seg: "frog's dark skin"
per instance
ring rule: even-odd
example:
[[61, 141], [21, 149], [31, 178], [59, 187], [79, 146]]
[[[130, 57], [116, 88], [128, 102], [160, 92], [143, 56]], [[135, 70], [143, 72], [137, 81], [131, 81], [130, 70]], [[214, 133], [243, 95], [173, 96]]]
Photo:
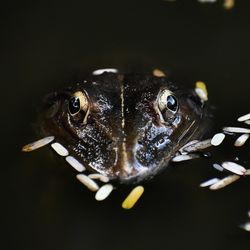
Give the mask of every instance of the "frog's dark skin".
[[[41, 129], [44, 135], [54, 135], [57, 141], [66, 147], [72, 155], [85, 165], [88, 171], [100, 173], [107, 176], [111, 179], [123, 183], [137, 183], [151, 178], [165, 168], [179, 149], [190, 140], [200, 139], [206, 130], [207, 118], [207, 107], [192, 90], [179, 89], [174, 85], [169, 83], [166, 77], [157, 77], [152, 75], [134, 74], [118, 74], [105, 72], [97, 76], [90, 76], [75, 86], [64, 91], [51, 94], [46, 100], [43, 113], [40, 120]], [[75, 92], [84, 93], [88, 101], [88, 110], [80, 111], [76, 116], [72, 116], [69, 111], [69, 102]], [[170, 89], [178, 104], [176, 112], [162, 111], [158, 108], [162, 92]]]

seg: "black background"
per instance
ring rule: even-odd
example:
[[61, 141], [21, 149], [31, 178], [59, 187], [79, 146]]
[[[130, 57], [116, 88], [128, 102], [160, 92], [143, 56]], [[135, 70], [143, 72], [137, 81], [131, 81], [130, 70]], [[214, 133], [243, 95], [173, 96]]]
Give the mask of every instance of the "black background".
[[145, 185], [146, 193], [132, 211], [121, 210], [121, 202], [129, 190], [116, 190], [106, 201], [99, 203], [94, 200], [93, 194], [84, 188], [75, 178], [75, 172], [53, 154], [49, 148], [45, 148], [31, 154], [20, 153], [21, 146], [36, 139], [31, 123], [36, 120], [36, 111], [44, 95], [56, 89], [72, 84], [84, 74], [98, 68], [113, 67], [128, 71], [150, 72], [154, 68], [168, 69], [173, 79], [184, 84], [191, 85], [198, 80], [204, 80], [208, 85], [210, 102], [215, 106], [214, 131], [226, 125], [237, 125], [236, 120], [238, 116], [249, 112], [250, 19], [249, 15], [250, 1], [239, 0], [231, 11], [223, 9], [221, 0], [214, 4], [202, 4], [195, 1], [178, 1], [170, 3], [165, 1], [63, 1], [10, 1], [1, 6], [1, 156], [1, 181], [3, 193], [1, 197], [1, 249], [156, 249], [250, 249], [250, 235], [238, 227], [247, 220], [247, 212], [250, 207], [249, 197], [250, 179], [245, 178], [223, 190], [215, 192], [199, 188], [199, 184], [206, 179], [220, 175], [211, 167], [211, 163], [240, 156], [241, 162], [250, 167], [249, 143], [240, 150], [233, 148], [233, 138], [229, 139], [220, 147], [214, 150], [211, 159], [201, 159], [169, 167], [164, 173]]

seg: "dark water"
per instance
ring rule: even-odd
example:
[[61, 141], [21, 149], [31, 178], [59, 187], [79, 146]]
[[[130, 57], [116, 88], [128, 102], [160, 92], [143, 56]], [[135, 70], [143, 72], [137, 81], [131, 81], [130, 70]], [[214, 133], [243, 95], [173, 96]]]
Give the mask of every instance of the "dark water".
[[169, 70], [172, 78], [184, 84], [192, 84], [197, 80], [204, 80], [208, 85], [210, 102], [216, 107], [214, 131], [225, 125], [237, 125], [235, 121], [238, 116], [249, 112], [250, 19], [249, 15], [250, 1], [237, 1], [234, 9], [227, 11], [222, 8], [222, 2], [215, 4], [200, 4], [195, 1], [179, 1], [175, 2], [153, 1], [130, 2], [126, 1], [59, 2], [10, 2], [8, 6], [2, 7], [1, 22], [2, 45], [1, 50], [2, 68], [1, 79], [1, 121], [2, 191], [1, 202], [2, 214], [1, 225], [2, 229], [0, 249], [9, 249], [140, 249], [250, 249], [250, 234], [241, 230], [238, 225], [248, 220], [246, 213], [250, 207], [250, 178], [245, 178], [223, 190], [216, 192], [198, 188], [199, 184], [206, 179], [220, 175], [211, 167], [211, 163], [239, 156], [242, 163], [249, 167], [250, 163], [249, 143], [240, 150], [233, 149], [233, 140], [228, 139], [223, 146], [213, 151], [212, 159], [200, 159], [168, 168], [164, 173], [145, 186], [146, 193], [132, 211], [124, 211], [119, 207], [126, 194], [126, 190], [114, 192], [110, 198], [102, 203], [97, 203], [90, 192], [85, 189], [75, 178], [75, 172], [51, 153], [48, 147], [31, 154], [23, 154], [19, 151], [22, 145], [36, 138], [31, 126], [36, 117], [36, 110], [42, 98], [46, 93], [74, 82], [83, 74], [97, 68], [114, 67], [129, 71], [150, 71], [155, 67]]

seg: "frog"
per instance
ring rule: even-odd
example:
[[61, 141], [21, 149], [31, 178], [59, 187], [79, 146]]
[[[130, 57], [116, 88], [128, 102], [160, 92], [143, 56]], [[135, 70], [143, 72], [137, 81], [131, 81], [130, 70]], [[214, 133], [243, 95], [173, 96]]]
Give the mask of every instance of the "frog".
[[[213, 115], [210, 108], [206, 86], [203, 82], [198, 81], [195, 88], [190, 88], [171, 82], [163, 71], [155, 70], [151, 73], [122, 73], [114, 68], [95, 71], [76, 84], [61, 90], [50, 93], [44, 99], [39, 115], [38, 122], [39, 134], [42, 139], [26, 145], [21, 150], [25, 152], [29, 152], [49, 144], [61, 156], [78, 172], [77, 179], [92, 191], [96, 192], [95, 198], [99, 201], [105, 200], [110, 194], [116, 185], [125, 185], [135, 187], [121, 204], [124, 209], [131, 209], [142, 195], [144, 191], [143, 183], [150, 180], [163, 171], [173, 162], [177, 162], [194, 159], [203, 156], [209, 156], [203, 150], [213, 146], [219, 146], [226, 136], [242, 134], [235, 142], [235, 147], [243, 146], [249, 137], [250, 129], [235, 127], [225, 127], [211, 138], [205, 139], [211, 129]], [[250, 170], [234, 162], [227, 161], [213, 166], [216, 170], [234, 173], [222, 179], [214, 178], [199, 184], [202, 188], [207, 187], [211, 190], [218, 190], [238, 180], [242, 176], [250, 175]], [[238, 122], [250, 123], [250, 113], [238, 118]], [[249, 221], [242, 226], [244, 230], [249, 231]], [[106, 183], [99, 188], [99, 182]]]
[[80, 82], [63, 90], [54, 92], [46, 97], [40, 113], [39, 122], [41, 136], [53, 135], [58, 143], [67, 149], [70, 155], [80, 162], [89, 173], [97, 173], [107, 177], [110, 181], [122, 184], [137, 184], [151, 179], [165, 169], [170, 164], [171, 160], [184, 145], [193, 140], [200, 140], [209, 128], [211, 123], [208, 105], [193, 89], [182, 87], [169, 81], [165, 75], [144, 74], [136, 73], [125, 73], [104, 71], [99, 74], [90, 74]]

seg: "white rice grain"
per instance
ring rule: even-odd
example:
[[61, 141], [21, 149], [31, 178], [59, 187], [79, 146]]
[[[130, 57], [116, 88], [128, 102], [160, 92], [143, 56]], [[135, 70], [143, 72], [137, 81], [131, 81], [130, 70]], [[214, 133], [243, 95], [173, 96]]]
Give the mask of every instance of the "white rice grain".
[[237, 121], [242, 122], [246, 122], [244, 121], [250, 120], [250, 113], [247, 114], [242, 116], [237, 119]]
[[206, 181], [200, 184], [200, 187], [207, 187], [212, 185], [218, 182], [219, 181], [221, 180], [217, 178], [213, 178], [211, 179]]
[[43, 138], [34, 142], [28, 144], [24, 146], [23, 145], [22, 151], [25, 152], [29, 152], [35, 150], [44, 146], [52, 142], [55, 138], [54, 136], [50, 136]]
[[223, 130], [224, 132], [235, 133], [250, 133], [250, 129], [246, 128], [238, 127], [224, 127]]
[[98, 190], [99, 188], [99, 187], [96, 182], [91, 179], [87, 176], [83, 174], [79, 174], [75, 177], [90, 190], [94, 192]]
[[244, 224], [240, 226], [240, 227], [246, 231], [250, 232], [250, 222], [248, 222]]
[[114, 68], [108, 68], [104, 69], [98, 69], [92, 72], [93, 75], [100, 75], [104, 73], [105, 72], [118, 73], [118, 70]]
[[214, 146], [218, 146], [222, 143], [225, 138], [225, 134], [221, 133], [218, 133], [214, 135], [211, 141], [211, 144]]
[[214, 163], [213, 166], [215, 169], [222, 172], [224, 170], [222, 166], [220, 164]]
[[246, 175], [250, 175], [250, 169], [246, 169], [245, 173], [243, 174]]
[[250, 135], [250, 134], [242, 134], [242, 135], [238, 137], [234, 144], [234, 146], [239, 147], [243, 146], [246, 142], [248, 139]]
[[216, 183], [210, 186], [209, 189], [212, 190], [217, 190], [223, 188], [228, 185], [234, 182], [240, 178], [240, 176], [236, 175], [232, 175], [228, 176], [222, 179]]
[[207, 101], [208, 99], [206, 92], [203, 92], [205, 91], [199, 88], [195, 88], [195, 91], [196, 93], [202, 101]]
[[182, 150], [185, 152], [192, 153], [190, 152], [194, 152], [205, 149], [212, 146], [211, 141], [211, 139], [205, 139], [207, 140], [199, 141], [188, 146], [183, 148]]
[[198, 142], [200, 141], [198, 140], [194, 140], [192, 141], [191, 141], [186, 144], [179, 149], [179, 152], [182, 154], [186, 154], [188, 153], [184, 151], [185, 148]]
[[106, 199], [109, 196], [113, 189], [113, 185], [111, 184], [106, 184], [102, 186], [97, 192], [95, 196], [95, 198], [97, 201], [101, 201]]
[[203, 3], [213, 3], [217, 1], [215, 0], [198, 0], [198, 2]]
[[240, 175], [244, 175], [246, 171], [246, 169], [242, 166], [234, 162], [226, 161], [228, 162], [223, 162], [222, 165], [223, 168], [228, 170], [235, 174]]
[[55, 142], [56, 143], [52, 143], [51, 146], [55, 151], [57, 153], [61, 156], [68, 156], [69, 152], [68, 151], [64, 146], [59, 143]]
[[206, 84], [205, 83], [201, 81], [197, 81], [195, 84], [195, 91], [198, 96], [199, 96], [202, 101], [207, 101], [208, 99], [208, 92], [206, 86]]
[[244, 123], [248, 125], [250, 125], [250, 120], [246, 120]]
[[77, 160], [73, 157], [71, 156], [67, 156], [65, 159], [73, 168], [80, 172], [83, 172], [85, 169], [85, 167]]
[[88, 177], [92, 179], [97, 179], [105, 183], [109, 182], [109, 178], [108, 177], [101, 174], [96, 173], [94, 174], [89, 174]]
[[172, 162], [180, 162], [193, 159], [199, 158], [201, 157], [197, 154], [189, 154], [185, 155], [181, 155], [175, 156], [172, 160]]

